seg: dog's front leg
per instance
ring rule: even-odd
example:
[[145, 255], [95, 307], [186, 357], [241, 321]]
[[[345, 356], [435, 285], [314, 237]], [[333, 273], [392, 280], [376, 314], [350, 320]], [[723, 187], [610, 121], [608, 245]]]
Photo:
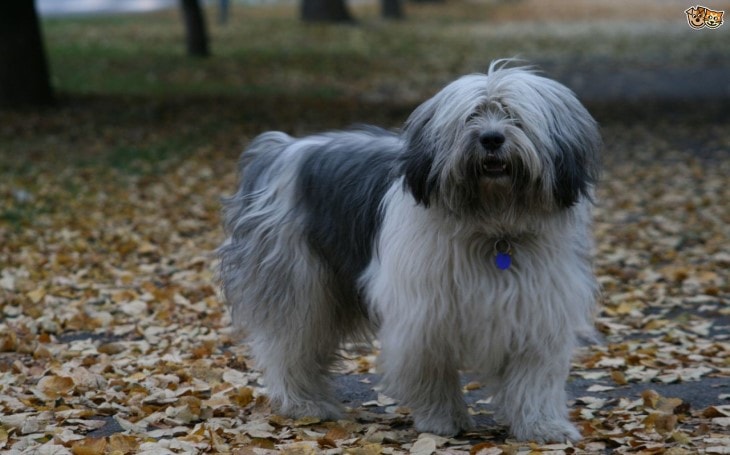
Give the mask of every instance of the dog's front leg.
[[433, 326], [420, 326], [412, 321], [392, 321], [383, 325], [380, 335], [382, 346], [380, 361], [386, 393], [400, 400], [402, 404], [411, 408], [417, 431], [450, 436], [471, 428], [473, 422], [467, 411], [467, 407], [461, 390], [456, 358], [453, 351], [444, 340], [444, 335], [436, 332], [440, 331]]
[[521, 352], [510, 356], [502, 375], [500, 388], [494, 398], [494, 402], [498, 410], [497, 419], [504, 420], [509, 425], [512, 433], [518, 440], [541, 442], [563, 442], [567, 440], [577, 440], [582, 437], [573, 424], [568, 420], [566, 400], [565, 385], [569, 370], [572, 347], [572, 343], [567, 343], [561, 347], [544, 345], [528, 347]]

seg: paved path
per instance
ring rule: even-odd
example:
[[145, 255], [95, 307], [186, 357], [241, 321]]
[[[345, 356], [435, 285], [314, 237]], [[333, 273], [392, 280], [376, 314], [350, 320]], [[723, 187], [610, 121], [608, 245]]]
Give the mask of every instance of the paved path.
[[607, 62], [597, 61], [587, 65], [573, 65], [562, 63], [538, 62], [538, 66], [545, 70], [546, 74], [570, 87], [601, 123], [614, 121], [649, 120], [660, 117], [683, 118], [717, 119], [730, 117], [730, 62], [721, 62], [717, 66], [655, 67], [617, 67]]

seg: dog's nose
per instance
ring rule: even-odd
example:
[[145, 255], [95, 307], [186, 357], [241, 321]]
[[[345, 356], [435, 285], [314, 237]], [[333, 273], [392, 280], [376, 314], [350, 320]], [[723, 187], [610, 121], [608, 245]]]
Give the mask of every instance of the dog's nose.
[[505, 141], [505, 137], [502, 133], [492, 131], [480, 134], [479, 140], [482, 145], [485, 149], [489, 151], [493, 151], [497, 149], [502, 146]]

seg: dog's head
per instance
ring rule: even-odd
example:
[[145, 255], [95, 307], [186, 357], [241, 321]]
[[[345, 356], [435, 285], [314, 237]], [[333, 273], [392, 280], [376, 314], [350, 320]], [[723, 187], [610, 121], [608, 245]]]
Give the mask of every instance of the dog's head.
[[687, 15], [688, 24], [693, 28], [698, 29], [704, 27], [705, 23], [706, 8], [698, 6], [699, 7], [694, 7], [688, 8], [685, 12]]
[[404, 125], [406, 145], [401, 158], [401, 168], [405, 186], [417, 201], [425, 206], [437, 204], [456, 214], [523, 208], [528, 210], [555, 211], [573, 206], [581, 198], [590, 198], [591, 189], [598, 177], [598, 154], [601, 142], [596, 122], [567, 87], [524, 68], [506, 68], [503, 62], [494, 62], [486, 74], [476, 74], [465, 76], [453, 82], [415, 110]]

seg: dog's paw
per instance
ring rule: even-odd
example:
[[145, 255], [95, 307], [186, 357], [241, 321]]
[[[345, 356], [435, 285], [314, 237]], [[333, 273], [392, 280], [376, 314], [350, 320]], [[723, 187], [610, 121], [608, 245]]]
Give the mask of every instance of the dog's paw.
[[550, 420], [535, 422], [531, 422], [512, 426], [511, 430], [514, 436], [519, 440], [540, 443], [561, 443], [569, 441], [576, 441], [582, 438], [580, 432], [568, 420]]
[[454, 436], [463, 431], [471, 430], [474, 426], [473, 420], [465, 410], [453, 414], [449, 413], [439, 414], [430, 413], [425, 416], [414, 415], [415, 425], [416, 430], [420, 433], [429, 433], [444, 436]]
[[291, 400], [281, 404], [278, 407], [281, 414], [295, 418], [314, 417], [323, 420], [338, 420], [342, 418], [343, 413], [340, 405], [333, 402], [323, 401], [303, 400], [291, 401]]

